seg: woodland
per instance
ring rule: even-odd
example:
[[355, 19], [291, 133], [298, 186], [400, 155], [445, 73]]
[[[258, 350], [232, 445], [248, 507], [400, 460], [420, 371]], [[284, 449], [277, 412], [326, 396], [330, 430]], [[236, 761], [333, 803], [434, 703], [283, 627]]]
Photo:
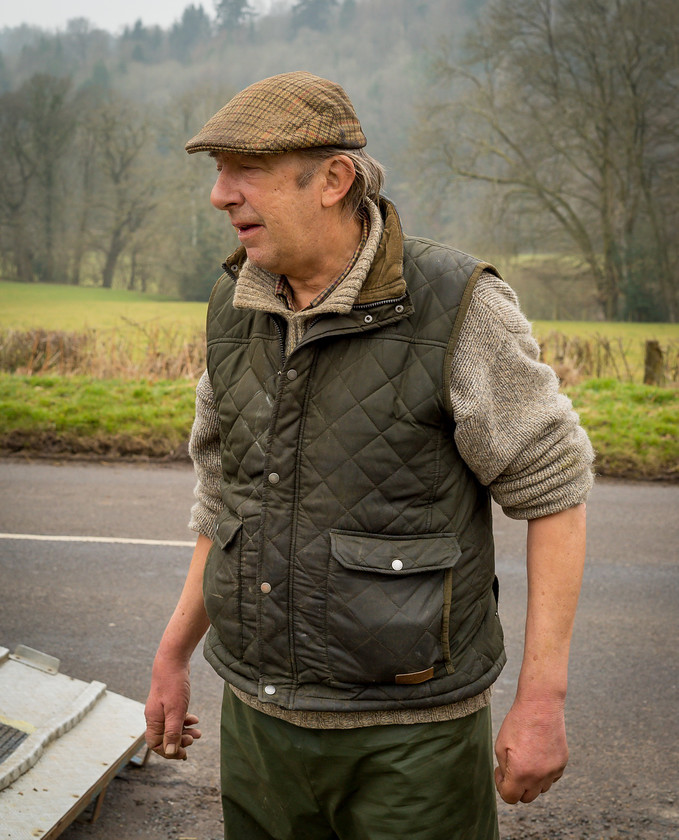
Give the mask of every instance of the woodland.
[[368, 139], [368, 151], [387, 167], [386, 195], [398, 205], [405, 231], [446, 242], [496, 263], [518, 292], [529, 317], [676, 322], [679, 311], [679, 4], [670, 0], [282, 0], [261, 15], [245, 0], [191, 3], [171, 27], [146, 26], [141, 18], [114, 35], [79, 17], [55, 32], [26, 25], [0, 30], [0, 280], [129, 289], [187, 300], [205, 300], [235, 242], [225, 218], [208, 204], [215, 165], [205, 155], [187, 156], [183, 145], [221, 105], [245, 85], [276, 73], [302, 68], [340, 82], [352, 98]]

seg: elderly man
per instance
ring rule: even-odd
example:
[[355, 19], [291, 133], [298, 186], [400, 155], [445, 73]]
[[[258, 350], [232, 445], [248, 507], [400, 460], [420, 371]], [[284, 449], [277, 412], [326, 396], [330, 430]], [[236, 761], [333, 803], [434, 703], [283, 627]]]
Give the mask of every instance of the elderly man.
[[205, 655], [225, 682], [222, 716], [222, 795], [227, 839], [343, 840], [489, 840], [498, 836], [489, 707], [491, 686], [505, 663], [491, 529], [491, 494], [509, 516], [528, 520], [528, 598], [524, 655], [516, 698], [496, 741], [495, 787], [507, 802], [530, 802], [560, 778], [568, 758], [564, 722], [568, 651], [584, 559], [584, 501], [591, 484], [591, 447], [551, 370], [538, 361], [538, 349], [513, 293], [493, 267], [442, 244], [403, 235], [394, 205], [381, 196], [383, 168], [363, 151], [366, 141], [353, 107], [341, 87], [302, 71], [262, 80], [236, 95], [187, 145], [187, 152], [209, 151], [219, 172], [210, 201], [228, 214], [240, 240], [211, 296], [207, 319], [207, 371], [199, 382], [191, 449], [198, 478], [191, 525], [199, 535], [183, 592], [158, 649], [147, 706], [148, 744], [166, 758], [182, 758], [199, 731], [189, 709], [189, 657], [206, 631]]

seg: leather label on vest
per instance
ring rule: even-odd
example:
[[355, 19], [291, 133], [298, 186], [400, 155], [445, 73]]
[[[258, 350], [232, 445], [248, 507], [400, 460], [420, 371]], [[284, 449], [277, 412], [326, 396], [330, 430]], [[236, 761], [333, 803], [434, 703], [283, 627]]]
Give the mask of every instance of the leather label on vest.
[[401, 685], [419, 684], [433, 678], [434, 674], [434, 666], [422, 671], [404, 674], [397, 674], [395, 677], [395, 683]]

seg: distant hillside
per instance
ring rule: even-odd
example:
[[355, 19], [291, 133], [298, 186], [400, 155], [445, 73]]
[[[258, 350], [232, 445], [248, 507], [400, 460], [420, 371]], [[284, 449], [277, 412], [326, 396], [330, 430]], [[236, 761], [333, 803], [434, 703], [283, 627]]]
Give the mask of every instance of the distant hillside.
[[442, 38], [460, 42], [485, 3], [461, 0], [327, 0], [326, 16], [318, 15], [319, 4], [296, 0], [258, 18], [244, 13], [239, 21], [219, 20], [202, 6], [188, 5], [181, 20], [168, 30], [132, 22], [118, 38], [92, 27], [85, 19], [73, 20], [57, 34], [26, 26], [0, 30], [0, 90], [5, 117], [0, 119], [0, 141], [11, 157], [0, 162], [0, 176], [12, 191], [0, 212], [1, 276], [5, 279], [110, 285], [204, 299], [232, 242], [224, 233], [225, 224], [206, 202], [213, 168], [203, 159], [187, 159], [182, 145], [231, 95], [259, 78], [300, 68], [340, 81], [354, 101], [369, 141], [369, 151], [387, 166], [387, 193], [397, 202], [407, 228], [438, 235], [421, 213], [422, 189], [410, 170], [408, 146], [416, 119], [415, 107], [427, 86], [428, 66]]

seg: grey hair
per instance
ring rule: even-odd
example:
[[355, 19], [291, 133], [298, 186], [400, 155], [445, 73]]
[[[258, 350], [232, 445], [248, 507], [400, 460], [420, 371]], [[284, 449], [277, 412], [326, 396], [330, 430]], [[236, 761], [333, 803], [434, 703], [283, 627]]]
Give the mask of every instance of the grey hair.
[[342, 209], [346, 211], [349, 216], [356, 216], [360, 211], [368, 198], [377, 204], [384, 183], [385, 173], [384, 167], [361, 148], [355, 149], [344, 149], [340, 147], [327, 146], [302, 150], [298, 153], [305, 159], [309, 161], [310, 165], [305, 166], [297, 177], [297, 184], [301, 190], [308, 185], [321, 162], [337, 155], [348, 157], [353, 163], [356, 175], [350, 188], [342, 200]]

